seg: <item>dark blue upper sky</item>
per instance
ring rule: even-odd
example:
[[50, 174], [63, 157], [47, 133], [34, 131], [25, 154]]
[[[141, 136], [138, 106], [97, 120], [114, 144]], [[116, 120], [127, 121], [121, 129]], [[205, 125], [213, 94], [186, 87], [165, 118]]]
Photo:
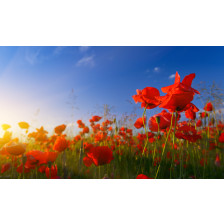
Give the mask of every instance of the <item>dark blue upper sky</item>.
[[[151, 86], [160, 89], [165, 86], [172, 84], [174, 80], [172, 75], [178, 70], [182, 80], [185, 75], [192, 73], [196, 73], [196, 77], [192, 85], [195, 89], [200, 81], [206, 81], [209, 85], [214, 79], [222, 88], [224, 71], [224, 47], [0, 47], [0, 97], [1, 109], [0, 111], [1, 123], [14, 123], [23, 120], [33, 123], [37, 126], [42, 124], [50, 126], [63, 123], [71, 123], [71, 108], [67, 103], [72, 90], [73, 89], [76, 96], [75, 105], [78, 109], [74, 111], [74, 119], [86, 119], [90, 117], [89, 113], [100, 113], [102, 104], [107, 104], [114, 106], [113, 113], [118, 115], [126, 112], [130, 113], [134, 107], [126, 100], [131, 100], [137, 89], [143, 89], [144, 87]], [[200, 109], [202, 106], [199, 101], [193, 101]], [[139, 109], [137, 113], [141, 114], [143, 110]]]

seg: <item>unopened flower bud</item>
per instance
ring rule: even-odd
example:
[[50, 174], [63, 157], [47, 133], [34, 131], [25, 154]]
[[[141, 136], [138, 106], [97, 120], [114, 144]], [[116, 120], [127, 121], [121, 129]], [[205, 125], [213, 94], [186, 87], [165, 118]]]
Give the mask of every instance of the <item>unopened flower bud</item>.
[[157, 116], [156, 119], [157, 124], [160, 124], [160, 116]]

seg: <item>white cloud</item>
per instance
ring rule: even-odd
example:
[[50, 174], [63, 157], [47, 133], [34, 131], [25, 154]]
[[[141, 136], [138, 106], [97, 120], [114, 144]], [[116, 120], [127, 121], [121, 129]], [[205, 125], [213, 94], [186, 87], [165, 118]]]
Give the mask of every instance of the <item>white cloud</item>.
[[87, 56], [80, 59], [76, 64], [76, 66], [94, 66], [95, 65], [94, 60], [94, 55], [90, 56]]
[[169, 76], [169, 79], [174, 79], [175, 78], [175, 74], [173, 74]]
[[80, 47], [79, 48], [80, 52], [82, 53], [88, 51], [90, 47], [88, 46], [82, 46]]
[[160, 68], [159, 67], [155, 67], [154, 70], [154, 72], [159, 72], [160, 70]]
[[33, 65], [38, 62], [38, 58], [40, 51], [41, 50], [36, 50], [38, 51], [32, 52], [27, 51], [26, 54], [25, 58], [28, 63], [32, 65]]

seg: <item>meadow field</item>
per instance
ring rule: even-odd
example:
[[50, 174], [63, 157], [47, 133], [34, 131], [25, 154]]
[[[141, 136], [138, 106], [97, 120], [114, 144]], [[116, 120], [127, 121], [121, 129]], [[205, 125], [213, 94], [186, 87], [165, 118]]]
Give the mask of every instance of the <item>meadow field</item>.
[[[88, 123], [77, 119], [77, 124], [80, 131], [78, 135], [72, 136], [66, 135], [66, 124], [61, 124], [54, 128], [54, 134], [50, 136], [43, 126], [32, 132], [30, 130], [30, 124], [24, 121], [17, 123], [23, 133], [20, 137], [12, 139], [11, 124], [2, 124], [4, 135], [0, 140], [1, 148], [0, 154], [1, 178], [24, 179], [40, 179], [44, 178], [59, 179], [126, 179], [171, 179], [182, 178], [189, 179], [212, 178], [224, 178], [223, 152], [224, 148], [224, 124], [222, 120], [222, 111], [217, 110], [211, 101], [206, 103], [202, 112], [191, 102], [196, 94], [201, 94], [198, 90], [191, 87], [192, 82], [195, 77], [194, 73], [188, 75], [181, 81], [178, 73], [176, 73], [174, 84], [161, 89], [167, 95], [161, 96], [159, 90], [153, 87], [146, 87], [142, 90], [137, 90], [132, 100], [142, 108], [143, 114], [133, 122], [133, 128], [119, 125], [116, 118], [110, 119], [102, 115], [95, 115], [90, 118]], [[161, 108], [161, 112], [147, 118], [147, 112], [157, 107]]]

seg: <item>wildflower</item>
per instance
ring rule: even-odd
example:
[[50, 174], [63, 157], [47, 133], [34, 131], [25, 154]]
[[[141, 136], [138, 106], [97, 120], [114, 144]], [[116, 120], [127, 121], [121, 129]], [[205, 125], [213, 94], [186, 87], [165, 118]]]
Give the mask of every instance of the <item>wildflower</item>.
[[29, 125], [27, 122], [19, 122], [18, 124], [21, 129], [29, 129], [30, 126]]
[[94, 148], [93, 144], [91, 144], [86, 142], [84, 143], [83, 144], [83, 145], [85, 152], [89, 152], [89, 151], [93, 146]]
[[22, 155], [26, 150], [26, 145], [21, 143], [10, 142], [4, 146], [5, 150], [11, 155], [15, 156]]
[[195, 93], [200, 94], [199, 92], [191, 87], [192, 81], [195, 77], [195, 74], [193, 73], [189, 75], [185, 76], [185, 77], [181, 83], [180, 81], [180, 77], [178, 73], [177, 71], [174, 84], [166, 87], [163, 87], [162, 90], [164, 93], [168, 93], [164, 96], [160, 97], [161, 103], [159, 107], [167, 109], [171, 112], [175, 112], [176, 111], [181, 112], [186, 110], [186, 106], [192, 101], [195, 94]]
[[219, 141], [220, 143], [224, 143], [224, 132], [220, 134], [222, 135], [219, 136]]
[[36, 128], [38, 134], [44, 135], [48, 133], [45, 129], [44, 131], [44, 127], [42, 125], [41, 128], [37, 129], [39, 128]]
[[200, 112], [200, 117], [203, 118], [208, 117], [208, 113], [204, 112], [202, 112], [201, 114]]
[[87, 154], [88, 157], [92, 159], [95, 165], [98, 166], [106, 164], [109, 164], [113, 159], [113, 153], [111, 149], [107, 146], [99, 146], [95, 147], [92, 147], [90, 150]]
[[1, 173], [4, 173], [5, 172], [11, 168], [11, 164], [10, 163], [6, 163], [2, 165]]
[[11, 129], [11, 126], [7, 124], [2, 124], [2, 129], [5, 131], [9, 129], [10, 127]]
[[176, 137], [180, 139], [184, 139], [189, 141], [191, 142], [195, 142], [199, 139], [201, 139], [201, 135], [197, 134], [197, 132], [193, 126], [184, 125], [179, 127], [178, 127], [176, 132], [175, 135]]
[[77, 120], [78, 127], [80, 128], [84, 128], [85, 126], [85, 124], [81, 121], [83, 120]]
[[149, 178], [147, 175], [141, 174], [140, 174], [135, 178], [138, 179], [151, 179], [153, 178]]
[[208, 112], [213, 111], [213, 106], [211, 102], [210, 102], [206, 104], [204, 108], [205, 111], [210, 111]]
[[194, 104], [191, 103], [187, 106], [189, 107], [185, 112], [185, 114], [186, 118], [194, 120], [196, 119], [196, 112], [200, 111], [199, 110]]
[[105, 140], [107, 136], [107, 133], [103, 132], [99, 132], [101, 131], [97, 132], [97, 134], [95, 136], [95, 142], [99, 142]]
[[140, 142], [145, 140], [146, 138], [146, 134], [144, 134], [138, 133], [138, 134], [137, 138]]
[[2, 145], [7, 143], [11, 141], [12, 133], [13, 132], [5, 131], [3, 136], [4, 137], [0, 138], [0, 144], [2, 144]]
[[74, 139], [77, 143], [80, 139], [81, 141], [81, 136], [79, 135], [78, 135], [74, 137]]
[[18, 166], [16, 170], [18, 173], [24, 173], [22, 172], [26, 173], [29, 173], [30, 171], [30, 169], [23, 166], [23, 164], [22, 164]]
[[101, 120], [102, 117], [96, 116], [92, 116], [92, 120], [93, 122], [97, 122]]
[[25, 165], [26, 168], [29, 169], [33, 169], [37, 166], [41, 165], [42, 164], [46, 164], [47, 162], [46, 156], [45, 152], [40, 151], [36, 150], [33, 150], [26, 153], [26, 155], [27, 159]]
[[152, 109], [156, 107], [160, 104], [160, 101], [156, 98], [160, 96], [159, 90], [153, 87], [147, 87], [142, 90], [136, 90], [137, 94], [137, 95], [132, 96], [135, 102], [136, 103], [140, 102], [141, 103], [141, 107], [146, 107], [146, 109]]
[[60, 152], [64, 151], [67, 147], [68, 149], [68, 141], [63, 137], [65, 136], [58, 136], [56, 140], [53, 147], [53, 150]]
[[89, 128], [85, 126], [83, 129], [83, 135], [85, 133], [89, 133]]
[[146, 123], [146, 118], [145, 116], [143, 121], [142, 117], [141, 117], [139, 118], [138, 118], [134, 124], [135, 128], [139, 129], [143, 127], [144, 127], [144, 126]]
[[64, 124], [61, 125], [56, 127], [55, 128], [54, 130], [56, 134], [61, 135], [64, 130], [66, 129], [66, 125]]
[[47, 151], [46, 153], [45, 151], [45, 156], [47, 164], [48, 162], [52, 162], [51, 163], [55, 162], [56, 158], [57, 160], [58, 154], [57, 152], [53, 152]]
[[[158, 132], [158, 130], [166, 131], [165, 130], [165, 129], [170, 127], [171, 123], [171, 121], [172, 115], [168, 112], [165, 110], [162, 111], [162, 112], [151, 117], [148, 122], [149, 128], [151, 131]], [[180, 119], [180, 115], [178, 113], [177, 120], [178, 121]], [[172, 122], [174, 126], [175, 117], [173, 117], [173, 121]], [[159, 119], [159, 123], [158, 121]]]
[[83, 158], [83, 162], [86, 167], [90, 167], [93, 163], [93, 160], [87, 156], [86, 156]]
[[201, 127], [202, 125], [202, 121], [200, 120], [198, 120], [196, 124], [197, 127]]

